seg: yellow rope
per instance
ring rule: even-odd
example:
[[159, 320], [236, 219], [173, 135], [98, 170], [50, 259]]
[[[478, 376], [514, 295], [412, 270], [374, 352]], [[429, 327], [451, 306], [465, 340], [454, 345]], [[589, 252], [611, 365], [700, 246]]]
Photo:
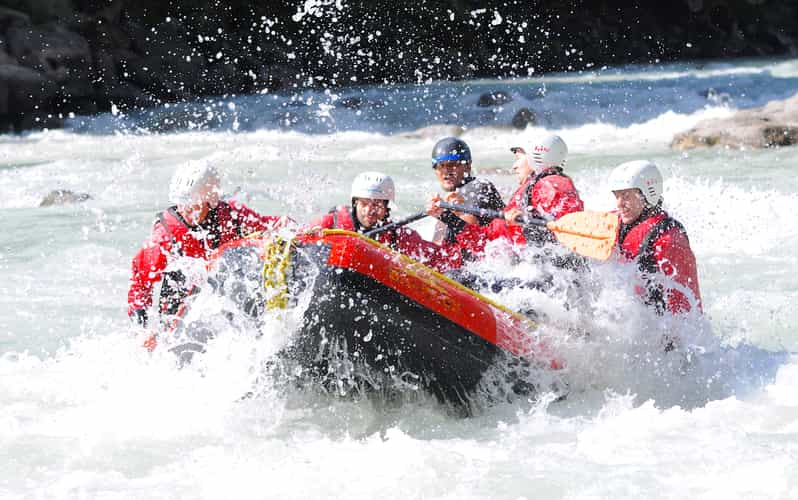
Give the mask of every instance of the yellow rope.
[[269, 309], [285, 309], [288, 305], [288, 295], [287, 270], [290, 263], [290, 253], [292, 245], [292, 240], [287, 240], [278, 236], [274, 236], [267, 241], [264, 247], [263, 256], [264, 265], [262, 274], [264, 289], [268, 292], [266, 304]]

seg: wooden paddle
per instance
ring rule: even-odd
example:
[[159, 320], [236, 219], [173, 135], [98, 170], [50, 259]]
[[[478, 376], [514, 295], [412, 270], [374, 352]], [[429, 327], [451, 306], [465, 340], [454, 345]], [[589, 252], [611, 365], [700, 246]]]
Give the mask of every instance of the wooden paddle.
[[373, 239], [377, 235], [385, 231], [394, 229], [403, 226], [427, 216], [426, 212], [420, 212], [395, 222], [390, 223], [370, 230], [363, 233], [365, 237], [366, 236]]
[[[620, 221], [617, 215], [609, 212], [583, 211], [567, 214], [554, 221], [531, 218], [522, 218], [518, 221], [523, 225], [529, 225], [544, 226], [554, 234], [559, 243], [578, 254], [601, 260], [607, 260], [611, 254], [617, 242]], [[473, 215], [497, 218], [504, 218], [504, 212], [440, 202], [438, 206], [444, 209], [468, 213]]]

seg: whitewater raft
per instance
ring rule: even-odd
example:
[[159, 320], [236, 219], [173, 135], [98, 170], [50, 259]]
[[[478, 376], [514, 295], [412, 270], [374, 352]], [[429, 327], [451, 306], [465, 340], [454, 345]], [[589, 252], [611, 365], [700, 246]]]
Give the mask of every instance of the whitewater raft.
[[[360, 234], [341, 230], [325, 230], [315, 233], [299, 235], [288, 241], [262, 237], [247, 238], [232, 242], [220, 250], [214, 264], [214, 288], [234, 298], [244, 312], [257, 317], [266, 310], [296, 306], [297, 297], [310, 295], [300, 330], [284, 354], [311, 376], [329, 385], [341, 384], [341, 379], [356, 373], [371, 381], [393, 378], [430, 392], [444, 402], [459, 403], [470, 401], [485, 375], [498, 363], [508, 366], [540, 366], [556, 370], [561, 364], [537, 337], [535, 323], [424, 265]], [[241, 284], [256, 283], [258, 288]]]

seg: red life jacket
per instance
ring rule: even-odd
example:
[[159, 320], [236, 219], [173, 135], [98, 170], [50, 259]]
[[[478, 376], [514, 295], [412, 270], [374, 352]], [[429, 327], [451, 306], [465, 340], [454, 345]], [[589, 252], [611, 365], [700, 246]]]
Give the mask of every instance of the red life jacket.
[[[425, 240], [414, 230], [406, 227], [400, 227], [381, 232], [374, 238], [379, 242], [397, 251], [413, 258], [442, 272], [461, 266], [462, 258], [459, 246], [455, 243], [445, 243], [439, 246]], [[363, 228], [353, 215], [353, 207], [342, 205], [335, 208], [312, 223], [312, 226], [327, 229], [340, 229], [357, 232], [363, 232]], [[391, 221], [385, 220], [386, 225]]]
[[[570, 213], [583, 210], [584, 205], [571, 179], [563, 173], [561, 167], [552, 167], [530, 176], [511, 196], [505, 209], [505, 213], [514, 209], [521, 209], [528, 215], [535, 218], [556, 219]], [[484, 251], [484, 242], [504, 238], [516, 245], [553, 243], [556, 239], [547, 229], [537, 226], [522, 226], [508, 225], [504, 219], [495, 219], [486, 229], [482, 238], [478, 237], [477, 230], [471, 229], [458, 239], [461, 245], [467, 247], [477, 254]]]
[[666, 276], [691, 292], [697, 305], [701, 309], [701, 298], [695, 257], [690, 247], [688, 238], [683, 226], [664, 211], [658, 210], [648, 216], [644, 214], [637, 222], [622, 226], [619, 241], [620, 252], [625, 259], [636, 262], [645, 283], [645, 289], [640, 291], [644, 296], [645, 302], [653, 306], [661, 313], [667, 310], [673, 313], [686, 312], [691, 309], [691, 301], [682, 291], [672, 286], [665, 286], [655, 276], [659, 274]]
[[[312, 225], [326, 229], [338, 229], [356, 232], [366, 232], [360, 224], [353, 215], [353, 206], [341, 205], [332, 209]], [[383, 231], [374, 238], [381, 243], [396, 250], [397, 233], [395, 229]], [[385, 220], [386, 225], [391, 221]]]
[[571, 179], [565, 175], [560, 167], [552, 167], [543, 170], [539, 173], [529, 176], [525, 182], [517, 188], [509, 200], [505, 212], [514, 209], [524, 210], [530, 216], [537, 218], [552, 218], [557, 219], [568, 213], [583, 210], [584, 205]]
[[160, 305], [161, 312], [175, 313], [188, 292], [184, 287], [184, 278], [179, 271], [165, 273], [169, 258], [180, 256], [208, 259], [212, 252], [221, 245], [244, 235], [274, 227], [280, 222], [278, 217], [262, 216], [245, 206], [232, 202], [220, 201], [215, 209], [210, 210], [205, 220], [197, 228], [190, 228], [173, 206], [159, 215], [150, 237], [133, 259], [131, 280], [128, 296], [128, 314], [148, 308], [152, 302], [152, 291], [155, 283], [162, 281]]

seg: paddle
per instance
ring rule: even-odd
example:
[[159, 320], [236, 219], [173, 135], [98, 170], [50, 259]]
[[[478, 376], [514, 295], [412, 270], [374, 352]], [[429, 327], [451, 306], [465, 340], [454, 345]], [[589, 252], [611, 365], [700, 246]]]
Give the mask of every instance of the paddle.
[[421, 212], [405, 218], [365, 232], [363, 234], [368, 237], [371, 238], [385, 231], [394, 229], [405, 225], [420, 219], [427, 216], [426, 212]]
[[[531, 218], [522, 218], [519, 222], [524, 225], [530, 225], [543, 226], [550, 230], [561, 244], [578, 254], [601, 260], [607, 260], [612, 252], [617, 240], [620, 221], [617, 215], [606, 212], [584, 211], [567, 214], [554, 221]], [[468, 213], [473, 215], [497, 218], [505, 218], [502, 212], [441, 202], [437, 204], [440, 208]]]

